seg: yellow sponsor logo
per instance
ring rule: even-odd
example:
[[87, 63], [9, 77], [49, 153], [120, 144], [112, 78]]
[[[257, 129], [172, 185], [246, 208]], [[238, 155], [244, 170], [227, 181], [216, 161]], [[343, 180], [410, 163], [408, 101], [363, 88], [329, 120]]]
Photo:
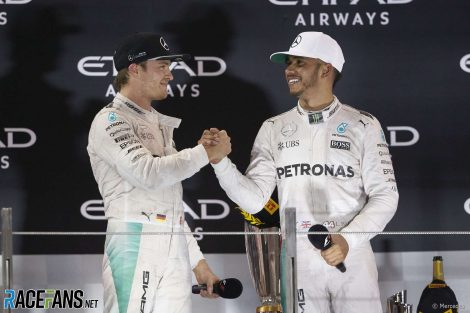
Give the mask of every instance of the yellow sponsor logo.
[[279, 209], [279, 205], [272, 199], [270, 198], [268, 202], [265, 204], [264, 208], [268, 213], [272, 215]]
[[258, 218], [249, 213], [238, 207], [237, 208], [243, 216], [245, 220], [249, 222], [251, 225], [258, 226], [265, 224], [264, 222], [263, 222]]

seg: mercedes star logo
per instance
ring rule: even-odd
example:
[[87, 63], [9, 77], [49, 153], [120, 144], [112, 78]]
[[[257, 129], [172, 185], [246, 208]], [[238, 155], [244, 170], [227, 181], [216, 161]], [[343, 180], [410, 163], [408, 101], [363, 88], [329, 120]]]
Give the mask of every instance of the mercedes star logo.
[[281, 134], [286, 137], [289, 137], [293, 135], [297, 130], [297, 126], [295, 123], [291, 122], [283, 126], [281, 130]]
[[299, 34], [295, 39], [291, 46], [291, 48], [293, 48], [300, 44], [300, 43], [302, 39], [302, 38]]
[[163, 38], [164, 37], [160, 37], [160, 43], [165, 50], [169, 51], [169, 47], [168, 45]]

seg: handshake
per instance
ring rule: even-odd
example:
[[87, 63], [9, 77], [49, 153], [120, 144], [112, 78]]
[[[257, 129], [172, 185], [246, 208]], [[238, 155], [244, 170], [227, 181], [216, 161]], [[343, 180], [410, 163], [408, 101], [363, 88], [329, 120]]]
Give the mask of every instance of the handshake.
[[204, 130], [204, 131], [201, 137], [198, 141], [198, 144], [202, 144], [204, 147], [208, 156], [210, 163], [215, 164], [219, 162], [231, 152], [231, 145], [230, 138], [225, 130], [220, 130], [216, 128], [211, 128], [208, 130]]

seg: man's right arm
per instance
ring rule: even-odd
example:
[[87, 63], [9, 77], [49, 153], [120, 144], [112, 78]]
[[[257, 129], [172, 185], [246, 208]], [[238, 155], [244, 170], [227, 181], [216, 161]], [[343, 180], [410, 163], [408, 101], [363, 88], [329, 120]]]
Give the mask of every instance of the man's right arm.
[[[133, 130], [132, 127], [124, 117], [115, 112], [112, 122], [108, 121], [108, 114], [104, 113], [97, 116], [94, 121], [90, 133], [90, 148], [103, 160], [112, 166], [125, 179], [134, 186], [150, 190], [155, 190], [169, 186], [181, 181], [195, 174], [204, 166], [209, 163], [209, 157], [204, 147], [200, 144], [193, 148], [185, 149], [168, 156], [156, 157], [145, 147]], [[118, 137], [109, 135], [119, 129], [122, 129]]]
[[270, 139], [270, 126], [265, 122], [259, 131], [252, 149], [250, 164], [244, 176], [231, 161], [230, 159], [226, 157], [216, 164], [212, 164], [220, 184], [230, 199], [236, 203], [244, 210], [252, 214], [261, 210], [269, 199], [276, 185], [275, 166], [271, 150]]

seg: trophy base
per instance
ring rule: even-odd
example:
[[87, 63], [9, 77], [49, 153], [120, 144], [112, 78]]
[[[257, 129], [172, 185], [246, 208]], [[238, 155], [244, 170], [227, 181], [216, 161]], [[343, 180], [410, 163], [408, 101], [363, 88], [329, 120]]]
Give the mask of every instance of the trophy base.
[[277, 304], [273, 305], [264, 305], [257, 307], [256, 312], [259, 313], [282, 313], [282, 307], [280, 304]]

